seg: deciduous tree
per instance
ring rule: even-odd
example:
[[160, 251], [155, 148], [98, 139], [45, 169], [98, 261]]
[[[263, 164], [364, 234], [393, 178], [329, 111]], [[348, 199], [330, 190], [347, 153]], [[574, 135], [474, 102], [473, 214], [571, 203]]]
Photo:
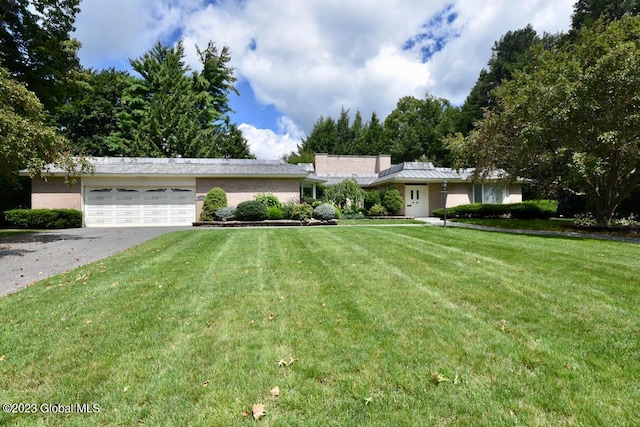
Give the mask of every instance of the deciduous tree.
[[58, 166], [72, 174], [80, 168], [85, 170], [88, 166], [71, 155], [65, 139], [58, 134], [55, 128], [48, 126], [45, 122], [46, 118], [44, 108], [34, 93], [30, 92], [23, 84], [12, 79], [8, 70], [0, 66], [0, 176], [11, 183], [15, 183], [17, 177], [16, 172], [22, 169], [27, 169], [32, 177], [40, 176], [46, 164]]
[[640, 18], [627, 17], [607, 25], [602, 21], [580, 31], [574, 44], [549, 50], [537, 49], [534, 66], [527, 73], [519, 72], [494, 92], [497, 100], [497, 108], [488, 112], [481, 126], [465, 142], [467, 153], [474, 153], [480, 172], [500, 168], [514, 176], [530, 178], [544, 189], [566, 189], [579, 193], [584, 193], [592, 203], [597, 221], [603, 225], [609, 225], [618, 206], [640, 182], [640, 58]]
[[68, 83], [74, 72], [79, 69], [79, 61], [76, 54], [80, 44], [69, 36], [74, 29], [73, 24], [79, 9], [80, 0], [2, 0], [0, 4], [0, 62], [18, 81], [26, 83], [28, 90], [35, 93], [47, 111], [52, 111], [60, 104], [65, 101], [68, 88]]

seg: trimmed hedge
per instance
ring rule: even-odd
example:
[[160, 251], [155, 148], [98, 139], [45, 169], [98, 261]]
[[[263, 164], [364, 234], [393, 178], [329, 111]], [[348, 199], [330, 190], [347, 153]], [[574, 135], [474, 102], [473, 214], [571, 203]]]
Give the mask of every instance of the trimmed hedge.
[[[526, 219], [546, 219], [556, 214], [558, 203], [552, 200], [533, 200], [519, 203], [501, 204], [484, 204], [478, 203], [463, 205], [447, 208], [447, 218], [503, 218]], [[432, 212], [433, 215], [440, 218], [444, 217], [444, 209], [437, 209]]]
[[396, 189], [388, 189], [384, 194], [382, 198], [382, 204], [389, 214], [394, 214], [401, 210], [404, 204], [404, 200], [400, 192]]
[[82, 227], [82, 212], [74, 209], [17, 209], [4, 212], [4, 217], [7, 224], [10, 228], [31, 229], [53, 229], [76, 228]]
[[267, 208], [260, 202], [254, 200], [250, 200], [239, 203], [236, 208], [235, 215], [235, 219], [241, 221], [260, 221], [266, 219], [267, 215]]

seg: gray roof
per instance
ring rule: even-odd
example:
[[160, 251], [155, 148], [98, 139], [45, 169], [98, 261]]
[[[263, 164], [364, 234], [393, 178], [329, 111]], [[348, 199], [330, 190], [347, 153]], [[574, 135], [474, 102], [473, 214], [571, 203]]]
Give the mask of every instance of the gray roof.
[[440, 182], [444, 180], [448, 180], [454, 182], [468, 181], [471, 177], [473, 173], [473, 169], [465, 169], [458, 171], [448, 168], [434, 167], [432, 163], [414, 162], [405, 162], [394, 166], [379, 173], [378, 178], [370, 184], [376, 185], [388, 182], [398, 181], [405, 182]]
[[[153, 176], [172, 175], [206, 177], [267, 177], [290, 178], [305, 178], [310, 174], [296, 165], [291, 165], [279, 160], [231, 159], [204, 159], [182, 158], [142, 158], [98, 157], [91, 159], [91, 163], [94, 167], [94, 175], [146, 175]], [[52, 168], [47, 172], [57, 175], [67, 174], [62, 169]]]
[[378, 174], [314, 174], [309, 176], [311, 178], [315, 178], [319, 181], [324, 183], [327, 185], [331, 185], [336, 184], [348, 179], [352, 179], [356, 181], [361, 187], [365, 187], [369, 186], [378, 178]]

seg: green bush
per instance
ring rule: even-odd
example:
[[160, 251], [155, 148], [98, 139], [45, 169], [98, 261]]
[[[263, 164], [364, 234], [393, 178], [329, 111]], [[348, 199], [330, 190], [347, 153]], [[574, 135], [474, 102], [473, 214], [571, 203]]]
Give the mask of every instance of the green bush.
[[335, 211], [335, 218], [337, 219], [341, 219], [342, 217], [342, 212], [340, 208], [336, 206], [333, 206]]
[[328, 221], [336, 218], [336, 212], [333, 206], [329, 204], [325, 203], [317, 206], [313, 211], [313, 218], [318, 219], [324, 221]]
[[341, 214], [341, 218], [348, 219], [357, 219], [364, 218], [362, 211], [359, 207], [354, 205], [349, 205], [351, 206], [347, 206], [342, 209]]
[[363, 200], [364, 196], [364, 192], [357, 182], [353, 179], [350, 178], [340, 182], [338, 184], [327, 186], [324, 194], [327, 201], [343, 209], [349, 204], [359, 206]]
[[382, 203], [381, 202], [381, 195], [379, 191], [377, 190], [371, 190], [364, 193], [364, 207], [365, 211], [369, 211], [374, 205]]
[[382, 200], [382, 204], [386, 209], [388, 213], [394, 214], [401, 210], [404, 204], [404, 200], [400, 193], [397, 189], [388, 189], [384, 194]]
[[386, 216], [388, 213], [386, 209], [382, 204], [378, 203], [369, 208], [368, 215], [373, 216]]
[[242, 221], [260, 221], [265, 219], [267, 215], [267, 210], [265, 206], [260, 202], [254, 200], [250, 200], [239, 203], [236, 209], [235, 215], [235, 219]]
[[229, 221], [234, 219], [235, 218], [235, 214], [236, 208], [234, 207], [221, 207], [223, 208], [219, 208], [214, 211], [214, 219], [217, 221]]
[[[447, 208], [447, 218], [504, 218], [527, 219], [545, 219], [555, 215], [558, 204], [552, 200], [533, 200], [519, 203], [501, 204], [484, 204], [478, 203], [463, 205]], [[444, 209], [438, 209], [433, 211], [432, 215], [442, 218], [444, 217]]]
[[306, 204], [295, 204], [292, 209], [290, 218], [294, 220], [307, 220], [313, 217], [313, 209], [310, 205]]
[[215, 187], [209, 190], [205, 198], [200, 218], [201, 221], [211, 221], [215, 218], [214, 214], [217, 208], [227, 207], [227, 199], [226, 194], [222, 188]]
[[259, 202], [263, 204], [267, 208], [274, 207], [281, 208], [282, 204], [274, 194], [270, 192], [266, 193], [261, 193], [254, 196], [254, 200]]
[[283, 203], [282, 207], [283, 219], [291, 219], [291, 216], [295, 203], [294, 203], [290, 201], [288, 202]]
[[82, 212], [74, 209], [17, 209], [6, 211], [4, 215], [7, 225], [14, 228], [33, 229], [53, 229], [76, 228], [82, 227]]
[[280, 207], [272, 206], [267, 208], [267, 219], [272, 220], [278, 220], [283, 219], [284, 215], [282, 210]]

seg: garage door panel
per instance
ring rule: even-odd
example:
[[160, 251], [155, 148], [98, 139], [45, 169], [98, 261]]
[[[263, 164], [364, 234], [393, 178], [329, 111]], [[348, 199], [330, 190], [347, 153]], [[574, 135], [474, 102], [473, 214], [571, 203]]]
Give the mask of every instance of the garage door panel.
[[85, 188], [85, 225], [90, 226], [165, 225], [190, 225], [195, 219], [195, 188], [144, 188], [140, 187], [130, 188], [123, 187], [103, 188]]

